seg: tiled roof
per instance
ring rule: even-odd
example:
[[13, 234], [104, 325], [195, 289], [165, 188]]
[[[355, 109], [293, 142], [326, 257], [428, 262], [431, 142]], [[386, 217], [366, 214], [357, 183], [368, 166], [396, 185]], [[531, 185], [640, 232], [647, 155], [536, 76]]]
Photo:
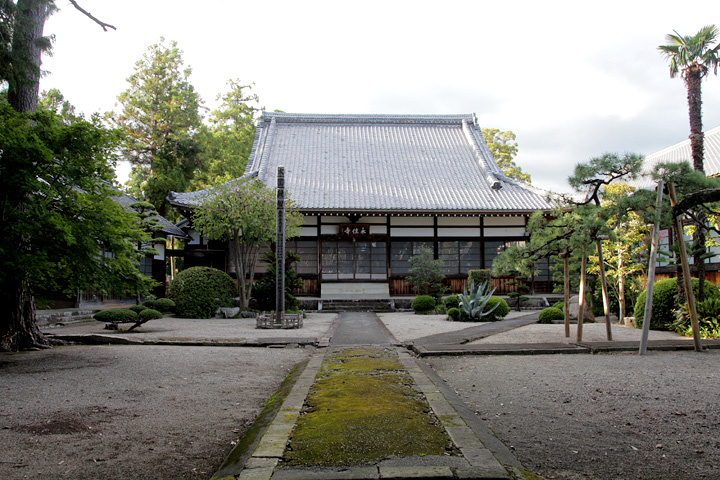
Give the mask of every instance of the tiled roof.
[[[277, 166], [285, 166], [286, 190], [288, 195], [305, 212], [411, 213], [428, 212], [469, 214], [527, 212], [550, 209], [551, 205], [544, 199], [546, 193], [515, 181], [503, 175], [487, 148], [473, 115], [321, 115], [266, 112], [260, 119], [253, 148], [245, 174], [255, 176], [270, 186], [275, 186]], [[195, 205], [204, 192], [182, 193], [170, 192], [169, 201], [178, 206]]]
[[[655, 165], [665, 162], [678, 162], [686, 161], [693, 165], [690, 141], [689, 139], [650, 155], [646, 156], [643, 169], [644, 174], [652, 171]], [[704, 133], [704, 168], [706, 176], [714, 176], [720, 174], [720, 127], [717, 127]], [[637, 185], [641, 188], [654, 188], [655, 184], [650, 177], [645, 177], [637, 181]]]
[[[161, 227], [161, 232], [170, 235], [181, 238], [186, 238], [187, 234], [186, 233], [164, 217], [157, 214], [154, 218], [157, 219], [157, 224]], [[130, 196], [122, 192], [118, 192], [117, 196], [113, 197], [113, 200], [127, 209], [129, 209], [131, 205], [137, 202], [137, 200]]]

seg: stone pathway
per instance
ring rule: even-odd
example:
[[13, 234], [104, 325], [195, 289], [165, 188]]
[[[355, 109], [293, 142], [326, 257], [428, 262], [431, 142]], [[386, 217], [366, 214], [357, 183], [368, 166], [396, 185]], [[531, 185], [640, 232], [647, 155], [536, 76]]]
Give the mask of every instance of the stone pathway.
[[[406, 349], [392, 346], [397, 342], [373, 312], [345, 313], [340, 315], [328, 349], [320, 349], [310, 360], [285, 399], [279, 411], [257, 444], [251, 447], [252, 452], [233, 452], [224, 466], [219, 470], [214, 479], [375, 479], [386, 478], [501, 479], [522, 478], [520, 471], [522, 466], [514, 456], [464, 404], [444, 382], [422, 362], [418, 362]], [[318, 467], [290, 468], [282, 466], [282, 457], [296, 421], [301, 413], [305, 401], [327, 352], [362, 345], [372, 345], [395, 349], [402, 366], [413, 379], [415, 388], [423, 393], [433, 411], [462, 455], [458, 456], [430, 456], [387, 459], [376, 464], [346, 467]], [[246, 459], [233, 465], [232, 458]]]

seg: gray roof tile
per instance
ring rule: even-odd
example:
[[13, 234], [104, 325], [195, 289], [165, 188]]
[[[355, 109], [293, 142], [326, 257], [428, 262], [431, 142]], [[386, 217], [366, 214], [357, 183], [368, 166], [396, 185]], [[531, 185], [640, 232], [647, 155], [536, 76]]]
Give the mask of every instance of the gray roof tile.
[[[270, 186], [275, 186], [277, 166], [285, 166], [286, 192], [304, 211], [373, 212], [450, 212], [457, 213], [508, 212], [524, 212], [550, 209], [551, 205], [544, 199], [546, 193], [505, 177], [487, 149], [473, 115], [327, 115], [264, 113], [259, 122], [254, 145], [245, 174], [255, 176]], [[190, 206], [197, 203], [203, 192], [181, 193], [171, 192], [169, 199], [173, 204]]]

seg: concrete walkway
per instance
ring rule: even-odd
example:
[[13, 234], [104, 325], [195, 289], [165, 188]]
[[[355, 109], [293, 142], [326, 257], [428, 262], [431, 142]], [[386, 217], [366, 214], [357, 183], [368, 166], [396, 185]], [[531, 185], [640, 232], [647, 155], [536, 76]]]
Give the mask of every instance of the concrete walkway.
[[[501, 479], [522, 478], [521, 465], [515, 457], [465, 405], [443, 381], [423, 363], [413, 358], [405, 348], [392, 346], [397, 342], [374, 313], [344, 313], [339, 316], [329, 348], [318, 350], [308, 363], [272, 421], [258, 441], [246, 451], [234, 451], [214, 479], [375, 479], [386, 478]], [[395, 349], [402, 366], [413, 379], [415, 388], [421, 391], [462, 456], [432, 456], [386, 459], [376, 464], [347, 467], [321, 467], [290, 468], [282, 466], [282, 458], [296, 421], [301, 413], [305, 400], [311, 389], [325, 356], [329, 351], [360, 346], [372, 345]], [[249, 446], [243, 445], [239, 450], [247, 450]]]

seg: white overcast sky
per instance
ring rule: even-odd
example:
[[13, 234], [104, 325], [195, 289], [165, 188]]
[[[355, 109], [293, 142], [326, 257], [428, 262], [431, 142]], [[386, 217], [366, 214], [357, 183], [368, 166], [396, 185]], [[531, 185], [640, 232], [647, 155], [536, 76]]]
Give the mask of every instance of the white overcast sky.
[[[79, 5], [118, 30], [106, 32], [74, 9], [67, 0], [56, 0], [60, 10], [46, 24], [45, 33], [57, 36], [53, 56], [44, 58], [43, 67], [51, 73], [41, 81], [41, 89], [58, 88], [78, 110], [87, 114], [116, 109], [116, 97], [127, 88], [126, 79], [133, 73], [135, 63], [161, 36], [178, 42], [186, 64], [194, 70], [190, 79], [210, 109], [216, 107], [216, 95], [225, 91], [229, 78], [254, 83], [263, 107], [296, 113], [395, 114], [441, 114], [476, 113], [481, 126], [514, 131], [520, 148], [516, 161], [539, 188], [568, 192], [567, 180], [575, 164], [606, 152], [635, 152], [647, 155], [687, 139], [689, 128], [684, 81], [669, 78], [667, 63], [656, 50], [668, 33], [693, 34], [706, 24], [720, 25], [720, 0], [539, 1], [535, 0], [342, 1], [218, 0], [78, 0]], [[720, 126], [720, 77], [711, 76], [703, 84], [704, 130]]]

